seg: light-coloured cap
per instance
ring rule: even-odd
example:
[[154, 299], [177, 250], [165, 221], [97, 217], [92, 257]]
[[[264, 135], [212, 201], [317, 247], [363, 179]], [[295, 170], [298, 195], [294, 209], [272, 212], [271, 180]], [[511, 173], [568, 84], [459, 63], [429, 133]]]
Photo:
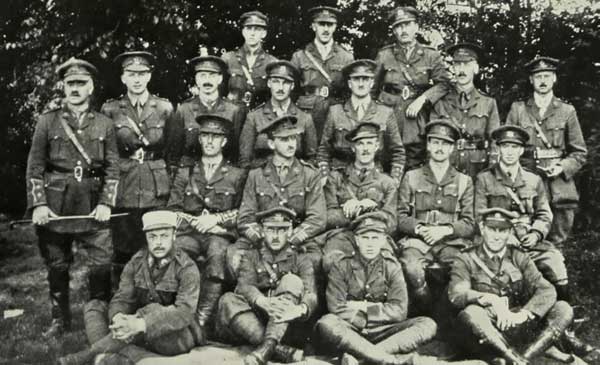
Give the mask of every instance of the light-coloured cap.
[[143, 231], [148, 231], [157, 229], [172, 228], [177, 228], [177, 215], [175, 212], [164, 210], [158, 210], [145, 213], [142, 217]]

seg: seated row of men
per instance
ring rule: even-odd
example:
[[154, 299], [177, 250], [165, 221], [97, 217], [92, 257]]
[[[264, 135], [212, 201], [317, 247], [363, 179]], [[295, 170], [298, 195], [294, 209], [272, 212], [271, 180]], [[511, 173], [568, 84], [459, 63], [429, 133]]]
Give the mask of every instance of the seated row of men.
[[[465, 248], [467, 253], [476, 230], [475, 220], [484, 221], [489, 208], [500, 208], [491, 219], [507, 221], [498, 239], [493, 230], [482, 232], [490, 247], [500, 241], [502, 247], [479, 252], [500, 259], [493, 265], [468, 257], [461, 284], [464, 292], [454, 292], [451, 279], [450, 301], [460, 308], [475, 303], [498, 310], [502, 300], [471, 292], [470, 273], [477, 274], [485, 284], [473, 289], [483, 291], [485, 287], [524, 305], [533, 293], [544, 294], [543, 299], [536, 298], [532, 303], [553, 304], [557, 292], [539, 273], [529, 260], [535, 263], [560, 293], [559, 299], [568, 300], [566, 270], [561, 253], [543, 239], [549, 228], [552, 215], [540, 177], [520, 167], [518, 162], [529, 134], [518, 126], [503, 126], [492, 133], [499, 147], [500, 163], [478, 175], [475, 194], [471, 179], [450, 166], [449, 158], [461, 131], [448, 121], [432, 121], [427, 126], [427, 149], [430, 155], [429, 164], [405, 174], [398, 194], [392, 179], [376, 170], [375, 155], [379, 147], [379, 125], [362, 122], [346, 136], [355, 154], [354, 164], [334, 171], [326, 182], [323, 193], [319, 174], [310, 166], [295, 158], [296, 117], [286, 116], [275, 120], [266, 131], [273, 154], [263, 167], [251, 170], [246, 180], [243, 171], [231, 166], [222, 166], [222, 151], [230, 122], [222, 117], [207, 115], [198, 118], [202, 151], [201, 164], [178, 171], [167, 206], [182, 213], [175, 245], [200, 262], [203, 274], [194, 327], [197, 343], [203, 345], [206, 334], [230, 342], [240, 337], [260, 347], [246, 360], [261, 363], [272, 354], [288, 326], [265, 326], [254, 316], [264, 312], [290, 320], [312, 317], [325, 290], [328, 310], [359, 330], [369, 322], [397, 318], [406, 319], [409, 292], [414, 312], [421, 312], [432, 303], [424, 271], [431, 262], [451, 265]], [[476, 327], [475, 335], [488, 342], [505, 358], [519, 364], [547, 349], [564, 331], [571, 322], [572, 310], [566, 302], [560, 302], [547, 329], [533, 347], [522, 356], [481, 322], [481, 318], [467, 310], [460, 318]], [[435, 322], [417, 317], [395, 329], [374, 329], [369, 341], [380, 342], [382, 334], [403, 333], [387, 343], [392, 353], [409, 352], [436, 334]], [[381, 350], [344, 337], [346, 331], [337, 318], [325, 316], [317, 327], [342, 350], [377, 363], [405, 363], [409, 357], [383, 356]], [[306, 272], [312, 276], [309, 296], [292, 295], [288, 304], [269, 304], [261, 302], [262, 295], [255, 288], [263, 285], [277, 293], [276, 287], [286, 272], [295, 272], [302, 278], [300, 287], [307, 287]], [[387, 268], [369, 264], [365, 267], [350, 264], [342, 273], [338, 264], [361, 253], [360, 265], [370, 262], [384, 248], [382, 257], [393, 262], [389, 279], [372, 281], [367, 275], [370, 271], [387, 273]], [[507, 309], [498, 316], [500, 329], [543, 317], [550, 307], [539, 309], [533, 304], [516, 317]], [[264, 227], [272, 227], [261, 219], [262, 212], [274, 209], [279, 213], [281, 206], [291, 210], [293, 225], [275, 233]], [[391, 301], [396, 294], [403, 298], [401, 308], [367, 304]], [[223, 294], [223, 287], [229, 279], [237, 281], [236, 294]], [[244, 194], [236, 198], [234, 187], [244, 185]], [[302, 262], [290, 257], [292, 252], [302, 252]], [[208, 160], [221, 167], [211, 173]], [[398, 232], [405, 237], [395, 242], [386, 237], [398, 236]], [[287, 355], [297, 358], [297, 351], [287, 348]], [[516, 285], [532, 285], [536, 287], [509, 289]], [[207, 213], [213, 207], [218, 207], [220, 214]], [[277, 248], [281, 243], [289, 249], [282, 253]], [[518, 201], [524, 206], [523, 210], [514, 209]], [[514, 225], [516, 236], [507, 234]], [[400, 280], [395, 292], [393, 278]], [[484, 215], [474, 216], [474, 207]], [[344, 302], [356, 296], [357, 303]], [[414, 344], [399, 344], [400, 338]], [[375, 296], [370, 289], [384, 291]], [[286, 294], [299, 293], [288, 288]], [[275, 253], [265, 250], [264, 243]], [[305, 336], [309, 331], [296, 331]], [[236, 225], [241, 235], [236, 237]]]

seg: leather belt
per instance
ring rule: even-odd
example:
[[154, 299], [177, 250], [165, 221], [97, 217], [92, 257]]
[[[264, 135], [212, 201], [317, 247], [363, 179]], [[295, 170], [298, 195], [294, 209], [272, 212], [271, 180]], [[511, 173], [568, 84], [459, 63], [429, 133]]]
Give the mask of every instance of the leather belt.
[[403, 85], [405, 86], [400, 87], [400, 85], [389, 83], [387, 83], [382, 86], [382, 90], [387, 93], [393, 95], [397, 96], [401, 96], [404, 100], [416, 98], [418, 93], [415, 89], [408, 85]]
[[471, 141], [464, 139], [460, 139], [456, 142], [457, 150], [484, 150], [488, 148], [488, 144], [487, 141], [482, 140], [478, 141]]
[[559, 149], [553, 148], [541, 148], [539, 147], [534, 150], [534, 155], [536, 159], [559, 159], [563, 157], [563, 151]]
[[316, 86], [308, 85], [303, 88], [304, 94], [304, 95], [309, 96], [314, 96], [312, 95], [320, 96], [326, 98], [329, 96], [330, 90], [328, 86], [327, 85], [321, 86]]
[[72, 174], [75, 179], [80, 182], [82, 179], [87, 178], [104, 177], [104, 170], [99, 168], [95, 169], [84, 168], [81, 166], [76, 166], [71, 169], [57, 166], [53, 166], [47, 171], [50, 172], [69, 174]]
[[141, 164], [146, 161], [153, 161], [159, 159], [159, 158], [158, 154], [153, 151], [149, 151], [142, 149], [144, 148], [139, 148], [135, 153], [128, 157], [131, 159], [136, 160]]

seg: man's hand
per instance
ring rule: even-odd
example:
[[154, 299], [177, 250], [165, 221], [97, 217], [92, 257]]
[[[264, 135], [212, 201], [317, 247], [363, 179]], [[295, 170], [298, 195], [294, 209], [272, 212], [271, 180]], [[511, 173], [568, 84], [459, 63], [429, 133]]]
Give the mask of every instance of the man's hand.
[[201, 215], [196, 217], [193, 222], [194, 224], [194, 229], [200, 233], [207, 233], [207, 232], [218, 224], [218, 219], [216, 215], [212, 214], [207, 214], [209, 215]]
[[522, 311], [516, 312], [506, 311], [497, 315], [497, 319], [496, 324], [501, 331], [505, 331], [522, 323], [528, 320], [529, 316], [528, 312], [520, 310]]
[[273, 298], [265, 296], [258, 298], [255, 303], [256, 307], [257, 306], [266, 313], [270, 317], [274, 317], [277, 313], [277, 311], [273, 304], [274, 298]]
[[428, 245], [433, 245], [453, 233], [452, 227], [444, 225], [440, 226], [422, 226], [419, 230], [420, 234]]
[[262, 229], [257, 223], [252, 223], [247, 226], [247, 228], [244, 233], [247, 238], [255, 244], [257, 244], [264, 236]]
[[308, 239], [308, 235], [306, 231], [302, 225], [300, 225], [300, 226], [293, 230], [292, 234], [289, 239], [290, 244], [296, 245], [297, 246], [301, 245]]
[[43, 205], [35, 207], [32, 213], [32, 222], [37, 225], [44, 225], [48, 223], [49, 222], [49, 218], [54, 217], [58, 217], [49, 207], [45, 205]]
[[547, 171], [547, 175], [550, 179], [551, 178], [557, 177], [564, 172], [563, 166], [558, 163], [554, 165], [552, 165], [549, 169], [545, 170]]
[[377, 202], [367, 198], [366, 198], [359, 201], [361, 208], [362, 208], [361, 211], [368, 211], [377, 208], [378, 206]]
[[361, 207], [360, 201], [356, 199], [351, 199], [347, 201], [342, 205], [343, 212], [345, 217], [349, 219], [353, 218], [360, 213]]
[[365, 301], [346, 301], [346, 307], [347, 307], [353, 310], [362, 311], [366, 313], [367, 312], [367, 308], [369, 304], [369, 302]]
[[420, 96], [417, 98], [407, 107], [406, 112], [406, 116], [410, 118], [416, 118], [418, 114], [427, 100], [424, 96]]
[[112, 333], [114, 339], [121, 340], [126, 342], [130, 342], [137, 334], [142, 333], [146, 331], [146, 324], [143, 318], [138, 317], [135, 315], [115, 315], [113, 318], [113, 323], [109, 327]]
[[282, 297], [276, 297], [272, 302], [272, 307], [273, 309], [271, 317], [276, 323], [290, 322], [294, 320], [303, 316], [306, 312], [306, 306], [302, 304], [298, 305], [289, 299]]
[[530, 232], [521, 238], [521, 245], [525, 247], [526, 248], [531, 248], [535, 246], [539, 241], [541, 237], [540, 236], [537, 232]]
[[111, 209], [109, 206], [102, 204], [98, 204], [94, 210], [89, 214], [94, 217], [94, 219], [100, 222], [105, 222], [109, 221], [111, 214]]

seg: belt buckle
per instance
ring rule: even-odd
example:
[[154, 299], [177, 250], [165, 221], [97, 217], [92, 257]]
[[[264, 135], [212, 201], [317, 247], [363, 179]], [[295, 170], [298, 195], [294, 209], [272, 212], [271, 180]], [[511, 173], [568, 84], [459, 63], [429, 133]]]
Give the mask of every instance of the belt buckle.
[[243, 100], [246, 105], [249, 106], [251, 102], [252, 98], [252, 93], [250, 91], [246, 91], [243, 96]]
[[403, 99], [403, 100], [407, 100], [410, 97], [411, 93], [409, 87], [405, 85], [402, 90], [402, 94], [401, 95]]
[[201, 215], [204, 216], [212, 214], [210, 213], [206, 208], [202, 210]]
[[143, 148], [139, 148], [134, 154], [132, 157], [132, 159], [136, 160], [140, 163], [138, 164], [143, 164], [145, 152]]
[[328, 86], [322, 86], [319, 90], [319, 95], [322, 97], [327, 98], [329, 95], [329, 90]]
[[83, 168], [80, 166], [76, 166], [73, 170], [73, 174], [76, 181], [80, 182], [82, 181], [83, 173]]

